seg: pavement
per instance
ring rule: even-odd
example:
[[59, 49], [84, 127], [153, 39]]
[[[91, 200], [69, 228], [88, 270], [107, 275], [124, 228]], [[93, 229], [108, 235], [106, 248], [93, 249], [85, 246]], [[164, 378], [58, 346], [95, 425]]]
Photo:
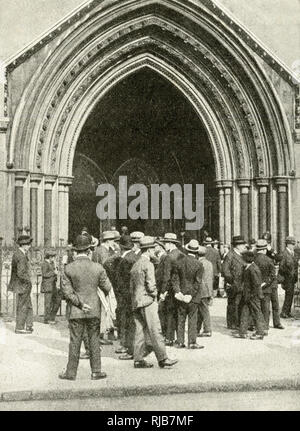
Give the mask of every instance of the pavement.
[[234, 339], [225, 322], [226, 298], [215, 298], [211, 309], [213, 332], [212, 338], [198, 339], [198, 343], [206, 347], [200, 350], [177, 349], [173, 347], [167, 347], [168, 356], [179, 359], [178, 364], [171, 369], [160, 369], [152, 353], [147, 359], [155, 364], [153, 369], [133, 369], [133, 361], [120, 361], [114, 351], [120, 345], [116, 341], [113, 346], [104, 346], [102, 352], [102, 368], [108, 375], [107, 379], [91, 382], [89, 361], [81, 359], [76, 381], [61, 381], [57, 376], [66, 366], [69, 341], [67, 323], [61, 318], [56, 326], [45, 325], [40, 321], [35, 322], [33, 335], [18, 335], [14, 333], [14, 322], [4, 319], [0, 320], [0, 401], [11, 401], [69, 399], [95, 397], [116, 397], [211, 392], [259, 391], [276, 389], [300, 390], [300, 313], [293, 319], [282, 320], [286, 330], [278, 330], [271, 327], [268, 336], [261, 341]]

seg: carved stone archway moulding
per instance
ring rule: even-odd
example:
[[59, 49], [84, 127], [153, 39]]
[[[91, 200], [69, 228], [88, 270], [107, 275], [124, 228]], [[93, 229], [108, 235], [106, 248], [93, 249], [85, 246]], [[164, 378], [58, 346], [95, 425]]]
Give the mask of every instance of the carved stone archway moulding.
[[[60, 187], [60, 178], [72, 178], [75, 149], [84, 123], [95, 106], [110, 89], [128, 76], [144, 68], [150, 68], [176, 86], [194, 108], [207, 131], [215, 163], [216, 179], [219, 192], [220, 239], [229, 242], [232, 233], [256, 236], [264, 228], [271, 228], [275, 236], [277, 227], [276, 208], [278, 198], [278, 209], [287, 204], [288, 186], [279, 186], [277, 178], [288, 179], [295, 166], [292, 134], [282, 105], [272, 83], [253, 53], [252, 49], [277, 70], [278, 64], [269, 58], [269, 54], [253, 44], [248, 36], [210, 0], [195, 4], [192, 0], [120, 0], [91, 1], [86, 12], [81, 11], [74, 21], [70, 19], [68, 31], [64, 26], [56, 31], [56, 47], [44, 57], [24, 90], [21, 100], [13, 116], [13, 122], [9, 129], [8, 165], [16, 169], [39, 174], [46, 178], [59, 178], [50, 187], [48, 181], [45, 197], [39, 198], [41, 203], [35, 210], [37, 221], [42, 213], [43, 199], [52, 211], [54, 223], [49, 219], [45, 235], [55, 242], [59, 234], [67, 237], [68, 202], [67, 188]], [[283, 240], [288, 224], [285, 211], [280, 210], [278, 220], [280, 230], [279, 241]], [[22, 56], [7, 66], [8, 78], [27, 59]], [[28, 181], [22, 179], [26, 197]], [[39, 47], [33, 45], [31, 55], [35, 55]], [[22, 210], [27, 219], [28, 207]], [[44, 234], [41, 221], [40, 238]], [[271, 208], [273, 212], [271, 223], [269, 219]], [[21, 196], [21, 182], [17, 193]], [[286, 75], [286, 81], [294, 85]], [[279, 70], [283, 76], [286, 70]], [[60, 216], [60, 206], [64, 209]], [[252, 215], [247, 214], [251, 207]]]

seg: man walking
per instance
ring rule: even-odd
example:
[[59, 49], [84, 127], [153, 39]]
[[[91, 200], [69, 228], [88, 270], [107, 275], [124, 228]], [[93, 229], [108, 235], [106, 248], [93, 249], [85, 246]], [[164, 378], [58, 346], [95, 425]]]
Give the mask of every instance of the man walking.
[[15, 334], [29, 334], [33, 332], [33, 314], [31, 298], [31, 288], [32, 290], [31, 276], [30, 261], [28, 255], [32, 240], [28, 235], [21, 235], [18, 239], [17, 244], [18, 242], [19, 248], [14, 253], [12, 258], [11, 277], [8, 290], [16, 293], [16, 321]]
[[286, 239], [286, 248], [282, 255], [282, 259], [279, 266], [279, 275], [282, 279], [281, 283], [282, 287], [285, 291], [285, 298], [281, 313], [281, 318], [286, 318], [293, 317], [291, 313], [291, 309], [293, 302], [294, 293], [295, 285], [298, 279], [298, 261], [295, 255], [294, 249], [296, 244], [296, 239], [289, 235]]
[[[200, 337], [212, 337], [211, 321], [209, 307], [211, 303], [213, 296], [213, 280], [214, 276], [212, 263], [206, 259], [207, 248], [200, 246], [198, 252], [199, 258], [199, 262], [202, 264], [203, 268], [202, 280], [200, 289], [200, 293], [201, 301], [199, 304], [198, 312], [198, 316], [197, 331]], [[203, 322], [203, 331], [201, 334], [200, 332], [202, 324]]]
[[242, 294], [242, 278], [245, 265], [242, 255], [246, 248], [246, 242], [242, 236], [233, 236], [232, 242], [233, 250], [230, 250], [226, 256], [223, 263], [223, 272], [226, 285], [227, 301], [227, 325], [228, 329], [237, 329], [240, 322], [240, 305]]
[[177, 271], [174, 275], [174, 284], [175, 298], [178, 299], [178, 329], [177, 334], [178, 348], [185, 348], [185, 329], [186, 319], [188, 316], [188, 349], [199, 349], [204, 347], [197, 344], [197, 317], [199, 305], [201, 302], [201, 286], [204, 268], [197, 258], [200, 247], [197, 240], [191, 240], [185, 247], [189, 255], [183, 255], [178, 258], [176, 267]]
[[134, 368], [150, 368], [154, 365], [146, 362], [144, 358], [150, 350], [154, 350], [158, 363], [161, 368], [170, 367], [176, 364], [178, 360], [172, 360], [167, 357], [166, 350], [162, 336], [158, 313], [157, 292], [155, 278], [154, 266], [151, 260], [154, 256], [155, 243], [154, 238], [146, 236], [140, 240], [141, 256], [133, 266], [131, 270], [130, 287], [135, 326], [134, 351]]
[[78, 235], [74, 248], [75, 260], [65, 267], [62, 284], [63, 293], [67, 303], [67, 315], [69, 322], [70, 338], [69, 353], [69, 357], [66, 371], [59, 375], [59, 379], [75, 380], [76, 378], [80, 354], [80, 350], [85, 330], [87, 331], [90, 357], [90, 363], [92, 372], [91, 376], [92, 380], [98, 380], [106, 377], [106, 373], [101, 371], [100, 334], [100, 319], [101, 315], [100, 302], [98, 294], [98, 287], [107, 295], [111, 288], [110, 282], [102, 265], [91, 261], [89, 257], [90, 249], [90, 239], [85, 235]]

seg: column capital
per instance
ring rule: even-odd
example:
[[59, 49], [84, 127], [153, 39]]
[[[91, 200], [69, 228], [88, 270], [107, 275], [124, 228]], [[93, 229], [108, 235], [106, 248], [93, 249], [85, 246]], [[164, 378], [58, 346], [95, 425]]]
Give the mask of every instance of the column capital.
[[31, 173], [30, 176], [30, 182], [39, 183], [42, 181], [43, 177], [44, 176], [40, 173]]
[[251, 183], [250, 180], [251, 179], [237, 179], [237, 185], [241, 188], [250, 188]]
[[66, 186], [71, 186], [73, 182], [74, 178], [73, 176], [71, 177], [58, 177], [58, 181], [59, 185]]
[[16, 170], [14, 171], [15, 175], [15, 177], [16, 179], [26, 181], [27, 178], [29, 174], [29, 171], [20, 169], [21, 170]]
[[270, 181], [268, 178], [255, 178], [256, 185], [259, 187], [269, 187]]
[[230, 188], [231, 190], [233, 183], [233, 181], [231, 180], [223, 180], [222, 183], [223, 188], [227, 189]]
[[54, 184], [56, 181], [58, 177], [56, 176], [58, 175], [45, 175], [45, 183], [48, 184]]
[[288, 183], [288, 177], [275, 177], [273, 178], [276, 186], [282, 186], [287, 187]]
[[0, 117], [0, 133], [6, 133], [7, 131], [10, 120], [8, 117]]

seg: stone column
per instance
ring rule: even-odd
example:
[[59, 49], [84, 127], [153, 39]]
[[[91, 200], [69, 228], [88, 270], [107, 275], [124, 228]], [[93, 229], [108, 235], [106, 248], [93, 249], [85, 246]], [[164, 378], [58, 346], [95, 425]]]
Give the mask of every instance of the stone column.
[[225, 243], [230, 244], [232, 237], [231, 239], [232, 233], [231, 235], [232, 214], [231, 202], [232, 198], [232, 185], [231, 181], [225, 181], [223, 182], [224, 192], [224, 225], [225, 223], [224, 230], [224, 239]]
[[15, 171], [15, 185], [14, 208], [14, 216], [15, 214], [14, 222], [14, 226], [15, 228], [14, 233], [16, 239], [24, 228], [23, 212], [24, 200], [24, 185], [28, 175], [28, 171], [20, 171]]
[[46, 176], [45, 178], [44, 193], [44, 244], [47, 248], [48, 247], [52, 245], [52, 223], [53, 219], [52, 214], [52, 196], [53, 186], [55, 182], [56, 178], [55, 176], [55, 178], [51, 176]]
[[268, 216], [269, 218], [268, 203], [268, 193], [269, 183], [268, 179], [262, 178], [257, 178], [256, 181], [258, 192], [258, 205], [259, 209], [258, 214], [258, 229], [259, 237], [261, 238], [264, 232], [266, 232], [269, 228], [269, 223]]
[[240, 189], [240, 231], [242, 236], [244, 236], [245, 240], [248, 241], [249, 239], [249, 196], [250, 184], [250, 180], [246, 179], [242, 179], [238, 180], [238, 185]]
[[63, 245], [67, 244], [69, 231], [69, 189], [72, 184], [73, 177], [58, 177], [59, 205], [59, 241], [63, 240]]
[[275, 178], [275, 184], [277, 188], [277, 219], [278, 241], [278, 249], [282, 251], [285, 246], [285, 239], [288, 234], [288, 179], [283, 177], [279, 178]]
[[218, 188], [219, 194], [219, 240], [224, 243], [225, 241], [225, 201], [224, 190], [223, 186], [221, 182], [217, 182], [216, 187]]
[[40, 183], [42, 179], [42, 175], [40, 174], [31, 174], [30, 179], [30, 227], [31, 235], [33, 239], [33, 245], [37, 246], [38, 244], [38, 227], [39, 223], [38, 216], [38, 190]]
[[[4, 118], [0, 108], [0, 203], [1, 201], [0, 210], [0, 237], [3, 237], [4, 243], [7, 242], [8, 238], [13, 236], [12, 231], [8, 236], [8, 225], [7, 221], [13, 221], [12, 214], [8, 215], [9, 209], [8, 203], [11, 198], [11, 190], [8, 190], [8, 175], [10, 175], [6, 172], [7, 166], [6, 167], [7, 157], [7, 150], [6, 139], [9, 120], [6, 116]], [[0, 84], [0, 100], [1, 98], [1, 82]]]

